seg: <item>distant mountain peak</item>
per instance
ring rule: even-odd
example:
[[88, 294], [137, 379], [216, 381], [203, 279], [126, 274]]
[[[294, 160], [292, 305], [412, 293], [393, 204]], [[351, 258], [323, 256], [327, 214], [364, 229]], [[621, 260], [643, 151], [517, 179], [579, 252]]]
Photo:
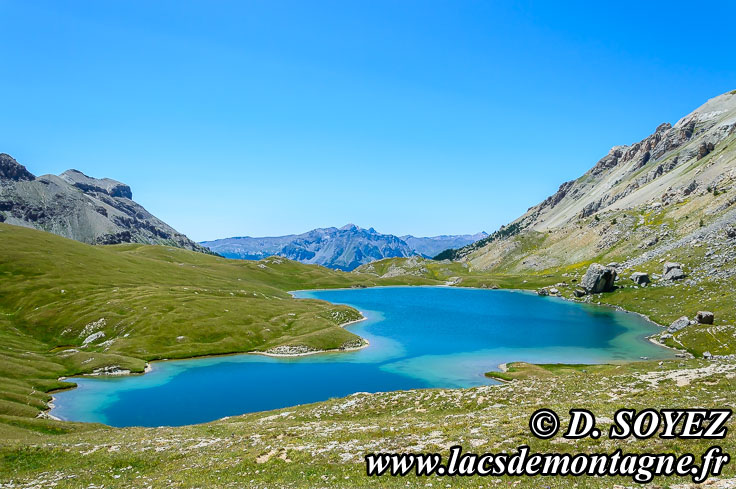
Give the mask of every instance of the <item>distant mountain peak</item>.
[[347, 224], [339, 228], [340, 231], [346, 231], [358, 230], [362, 229], [360, 228], [354, 224], [350, 223]]

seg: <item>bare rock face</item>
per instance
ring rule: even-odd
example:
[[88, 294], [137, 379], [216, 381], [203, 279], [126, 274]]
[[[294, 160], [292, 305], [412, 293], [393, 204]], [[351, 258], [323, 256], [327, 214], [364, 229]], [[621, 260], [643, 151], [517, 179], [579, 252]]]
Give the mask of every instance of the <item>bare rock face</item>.
[[212, 252], [191, 240], [151, 214], [144, 208], [132, 200], [132, 193], [129, 186], [111, 179], [98, 179], [90, 177], [77, 170], [68, 170], [59, 176], [51, 175], [34, 176], [7, 154], [0, 154], [0, 222], [38, 229], [90, 244], [107, 244], [130, 243], [157, 244], [178, 247], [208, 253]]
[[666, 262], [663, 266], [663, 280], [678, 280], [686, 277], [686, 275], [682, 269], [682, 265], [678, 263], [670, 262]]
[[0, 180], [25, 181], [31, 181], [35, 179], [35, 176], [28, 171], [24, 166], [19, 164], [16, 160], [9, 155], [4, 153], [0, 153]]
[[580, 285], [588, 294], [592, 294], [612, 291], [614, 287], [614, 283], [616, 279], [617, 273], [615, 269], [611, 267], [607, 267], [597, 263], [593, 263], [590, 267], [582, 279]]
[[672, 333], [676, 332], [686, 327], [690, 324], [690, 319], [686, 316], [682, 316], [676, 320], [669, 326], [668, 331]]
[[100, 179], [92, 178], [77, 170], [72, 169], [64, 172], [60, 175], [60, 178], [85, 192], [98, 192], [106, 194], [112, 197], [120, 197], [132, 200], [132, 192], [129, 186], [118, 181], [106, 178]]
[[714, 150], [714, 144], [709, 142], [705, 142], [701, 143], [698, 149], [698, 159], [700, 159], [706, 156], [711, 152]]
[[707, 311], [699, 311], [696, 315], [695, 319], [697, 323], [702, 324], [713, 324], [714, 320], [714, 313]]
[[650, 279], [648, 274], [643, 272], [636, 272], [631, 275], [631, 280], [638, 285], [644, 285], [650, 283]]

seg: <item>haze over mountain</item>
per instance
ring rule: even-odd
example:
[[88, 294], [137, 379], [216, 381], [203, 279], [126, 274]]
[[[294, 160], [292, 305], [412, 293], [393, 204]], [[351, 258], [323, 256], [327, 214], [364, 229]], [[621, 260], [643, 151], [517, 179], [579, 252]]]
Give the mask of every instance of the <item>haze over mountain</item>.
[[654, 133], [635, 144], [614, 147], [584, 175], [561, 185], [556, 193], [528, 210], [525, 214], [484, 239], [462, 248], [441, 253], [437, 259], [448, 258], [465, 262], [473, 269], [506, 272], [521, 272], [570, 265], [603, 257], [620, 262], [623, 269], [649, 264], [652, 268], [659, 262], [676, 258], [691, 263], [690, 277], [696, 281], [736, 276], [736, 184], [736, 89], [712, 99], [673, 125], [662, 123]]
[[132, 200], [132, 192], [129, 186], [109, 178], [99, 179], [90, 177], [77, 170], [68, 170], [59, 175], [45, 175], [36, 177], [9, 155], [2, 153], [0, 157], [0, 221], [46, 231], [90, 244], [142, 243], [168, 245], [201, 252], [210, 252], [151, 214], [144, 208]]
[[454, 246], [462, 246], [487, 236], [484, 232], [473, 235], [448, 235], [432, 237], [397, 236], [379, 233], [373, 228], [365, 229], [351, 224], [338, 228], [332, 227], [315, 229], [302, 234], [273, 237], [237, 237], [201, 242], [202, 245], [223, 256], [237, 259], [256, 260], [275, 255], [306, 263], [317, 264], [341, 270], [352, 270], [361, 265], [378, 259], [419, 255], [431, 257], [441, 251]]
[[410, 235], [406, 235], [399, 237], [403, 240], [415, 251], [422, 256], [430, 258], [447, 249], [462, 247], [487, 237], [489, 235], [485, 232], [480, 232], [475, 234], [453, 235], [442, 235], [431, 237], [417, 237]]

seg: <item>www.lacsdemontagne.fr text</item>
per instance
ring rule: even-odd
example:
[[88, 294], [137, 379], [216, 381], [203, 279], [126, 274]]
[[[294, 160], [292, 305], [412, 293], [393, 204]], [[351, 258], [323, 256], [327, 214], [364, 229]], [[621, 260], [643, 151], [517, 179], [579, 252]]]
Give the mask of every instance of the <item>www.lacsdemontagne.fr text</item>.
[[370, 454], [365, 457], [368, 476], [379, 476], [383, 475], [402, 476], [413, 474], [420, 476], [586, 476], [627, 476], [639, 483], [648, 483], [656, 476], [690, 476], [695, 483], [701, 483], [712, 475], [719, 475], [730, 459], [719, 446], [713, 446], [702, 456], [699, 465], [693, 454], [625, 454], [620, 449], [610, 454], [582, 454], [530, 453], [529, 446], [522, 446], [512, 453], [462, 453], [461, 446], [453, 446], [445, 463], [442, 455], [438, 453], [415, 454], [411, 453], [392, 454], [388, 453]]
[[[532, 453], [528, 445], [522, 445], [511, 453], [463, 453], [461, 445], [452, 446], [446, 459], [439, 453], [373, 453], [365, 456], [367, 476], [406, 476], [412, 474], [419, 476], [618, 476], [629, 477], [639, 483], [647, 483], [659, 476], [672, 476], [689, 477], [696, 483], [703, 483], [709, 476], [719, 476], [731, 457], [718, 445], [713, 445], [699, 457], [689, 453], [625, 453], [620, 449], [610, 453]], [[731, 409], [646, 409], [638, 412], [632, 409], [619, 409], [614, 416], [614, 422], [608, 434], [609, 439], [622, 440], [632, 436], [640, 440], [657, 436], [663, 439], [700, 439], [719, 440], [724, 438], [729, 430], [725, 425], [732, 414]], [[575, 440], [588, 437], [598, 439], [603, 433], [596, 426], [595, 414], [585, 409], [570, 409], [570, 421], [562, 438]], [[536, 438], [549, 439], [558, 433], [561, 427], [560, 418], [551, 409], [539, 409], [532, 414], [529, 423], [530, 430]]]

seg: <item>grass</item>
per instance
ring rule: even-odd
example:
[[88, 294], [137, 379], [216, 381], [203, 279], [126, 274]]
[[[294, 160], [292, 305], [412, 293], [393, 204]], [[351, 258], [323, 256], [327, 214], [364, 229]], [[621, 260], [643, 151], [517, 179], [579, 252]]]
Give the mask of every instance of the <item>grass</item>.
[[550, 378], [560, 374], [575, 373], [585, 373], [592, 371], [603, 369], [607, 365], [569, 364], [531, 364], [524, 362], [513, 362], [506, 365], [505, 371], [490, 371], [485, 373], [486, 377], [501, 381], [508, 382], [515, 380], [525, 380], [531, 378]]

